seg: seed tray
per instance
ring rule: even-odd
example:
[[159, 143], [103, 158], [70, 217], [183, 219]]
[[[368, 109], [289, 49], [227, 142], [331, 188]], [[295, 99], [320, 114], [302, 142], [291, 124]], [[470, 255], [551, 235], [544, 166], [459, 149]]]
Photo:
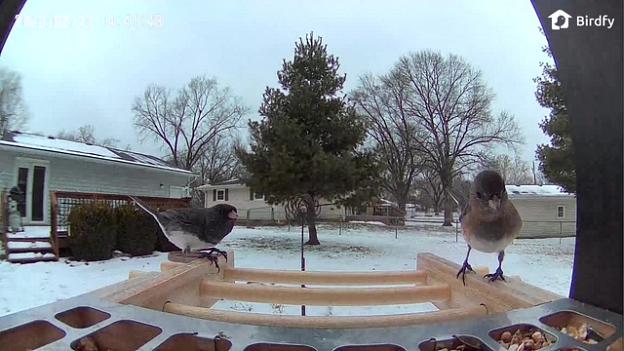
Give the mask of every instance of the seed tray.
[[[553, 338], [553, 344], [541, 350], [555, 350], [576, 349], [590, 351], [607, 350], [622, 351], [622, 315], [617, 314], [566, 298], [524, 309], [520, 309], [468, 320], [390, 328], [342, 329], [308, 329], [258, 326], [217, 322], [176, 315], [130, 305], [123, 305], [100, 299], [94, 294], [87, 294], [17, 313], [0, 318], [0, 351], [5, 350], [17, 351], [21, 349], [34, 348], [38, 350], [75, 350], [79, 341], [87, 336], [115, 350], [205, 350], [216, 351], [237, 350], [332, 351], [363, 351], [412, 350], [433, 351], [428, 343], [433, 338], [441, 344], [457, 341], [454, 336], [478, 340], [485, 350], [506, 350], [494, 339], [505, 329], [513, 330], [520, 325], [529, 325], [541, 330]], [[588, 323], [598, 332], [604, 334], [604, 339], [596, 344], [586, 344], [560, 332], [560, 323], [580, 321]]]

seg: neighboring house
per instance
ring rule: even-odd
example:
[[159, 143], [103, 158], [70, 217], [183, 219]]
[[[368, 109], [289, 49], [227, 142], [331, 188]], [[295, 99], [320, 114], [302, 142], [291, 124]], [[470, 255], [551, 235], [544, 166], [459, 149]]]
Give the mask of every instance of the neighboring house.
[[[247, 220], [282, 221], [286, 220], [286, 213], [283, 205], [271, 205], [265, 201], [264, 195], [258, 193], [254, 193], [251, 189], [237, 179], [227, 181], [213, 184], [203, 185], [197, 188], [205, 192], [205, 207], [211, 207], [220, 203], [227, 203], [237, 207], [239, 218]], [[335, 220], [344, 218], [345, 212], [344, 207], [339, 207], [321, 199], [321, 211], [319, 219], [324, 220]]]
[[153, 156], [102, 146], [82, 143], [18, 132], [14, 131], [6, 134], [0, 141], [0, 190], [7, 190], [16, 185], [25, 195], [25, 204], [19, 208], [25, 225], [49, 224], [50, 192], [55, 191], [116, 194], [174, 198], [188, 197], [188, 185], [194, 175], [189, 171], [172, 167], [162, 160]]
[[400, 217], [404, 217], [404, 216], [396, 203], [388, 200], [382, 199], [378, 199], [365, 206], [360, 207], [346, 210], [348, 215], [357, 216], [371, 216]]
[[555, 185], [506, 185], [506, 189], [510, 199], [517, 209], [523, 221], [523, 226], [520, 237], [550, 237], [573, 236], [576, 234], [576, 198], [574, 194], [564, 192], [563, 189]]
[[[390, 225], [404, 225], [405, 221], [406, 213], [399, 209], [398, 205], [394, 202], [383, 199], [375, 199], [368, 204], [360, 207], [347, 209], [347, 221], [357, 221], [380, 222]], [[406, 204], [406, 210], [408, 210], [408, 206]]]

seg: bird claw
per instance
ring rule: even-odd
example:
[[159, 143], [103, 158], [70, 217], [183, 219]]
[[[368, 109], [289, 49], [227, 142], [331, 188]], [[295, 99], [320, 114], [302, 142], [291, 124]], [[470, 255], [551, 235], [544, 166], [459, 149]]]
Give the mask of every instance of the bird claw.
[[227, 263], [227, 252], [214, 248], [209, 248], [207, 249], [199, 252], [200, 256], [200, 257], [205, 258], [212, 263], [213, 263], [218, 270], [219, 273], [220, 271], [220, 267], [218, 263], [218, 256], [220, 256], [224, 257], [224, 258]]
[[484, 275], [484, 278], [489, 278], [490, 283], [491, 282], [495, 281], [500, 278], [500, 280], [505, 281], [506, 281], [503, 275], [503, 272], [501, 268], [496, 268], [498, 269], [494, 272], [496, 273], [491, 273]]
[[461, 268], [458, 272], [456, 276], [456, 278], [459, 278], [460, 275], [462, 275], [462, 281], [464, 286], [466, 285], [465, 282], [465, 275], [467, 270], [470, 272], [475, 273], [475, 272], [471, 266], [467, 261], [464, 261], [464, 262]]

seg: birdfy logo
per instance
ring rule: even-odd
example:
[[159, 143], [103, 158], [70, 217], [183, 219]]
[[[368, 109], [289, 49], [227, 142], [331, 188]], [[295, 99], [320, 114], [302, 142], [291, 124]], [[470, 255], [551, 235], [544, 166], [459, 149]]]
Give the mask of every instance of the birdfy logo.
[[553, 30], [565, 29], [569, 27], [569, 19], [573, 17], [572, 16], [562, 10], [558, 10], [549, 16], [548, 16], [551, 20], [551, 26]]
[[[576, 16], [574, 23], [576, 24], [576, 27], [605, 27], [610, 30], [615, 24], [615, 19], [606, 14], [604, 15], [599, 15], [595, 17], [587, 15]], [[570, 19], [575, 17], [562, 10], [558, 10], [548, 16], [551, 20], [551, 28], [554, 30], [567, 29], [570, 25]]]

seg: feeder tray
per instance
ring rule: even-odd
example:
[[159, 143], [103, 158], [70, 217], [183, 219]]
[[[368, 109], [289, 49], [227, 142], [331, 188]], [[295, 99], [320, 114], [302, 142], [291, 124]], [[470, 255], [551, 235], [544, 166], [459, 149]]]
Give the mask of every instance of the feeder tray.
[[[549, 342], [548, 350], [622, 351], [622, 316], [617, 314], [550, 293], [511, 277], [505, 282], [489, 283], [476, 274], [466, 275], [466, 287], [455, 276], [458, 265], [431, 254], [420, 254], [417, 260], [419, 270], [392, 272], [310, 272], [249, 269], [234, 267], [234, 252], [229, 251], [227, 261], [219, 256], [219, 270], [205, 259], [181, 259], [181, 253], [171, 252], [169, 262], [161, 263], [161, 272], [131, 272], [128, 280], [90, 293], [0, 318], [0, 350], [112, 350], [291, 351], [333, 350], [338, 351], [399, 351], [408, 350], [435, 351], [444, 349], [483, 350], [505, 350], [501, 338], [505, 332], [542, 335]], [[210, 307], [222, 298], [256, 302], [335, 306], [340, 305], [372, 305], [431, 302], [439, 311], [383, 316], [284, 316], [214, 310]], [[593, 344], [561, 332], [564, 327], [578, 328], [585, 326], [598, 336]], [[235, 282], [255, 282], [276, 284], [239, 284]]]

